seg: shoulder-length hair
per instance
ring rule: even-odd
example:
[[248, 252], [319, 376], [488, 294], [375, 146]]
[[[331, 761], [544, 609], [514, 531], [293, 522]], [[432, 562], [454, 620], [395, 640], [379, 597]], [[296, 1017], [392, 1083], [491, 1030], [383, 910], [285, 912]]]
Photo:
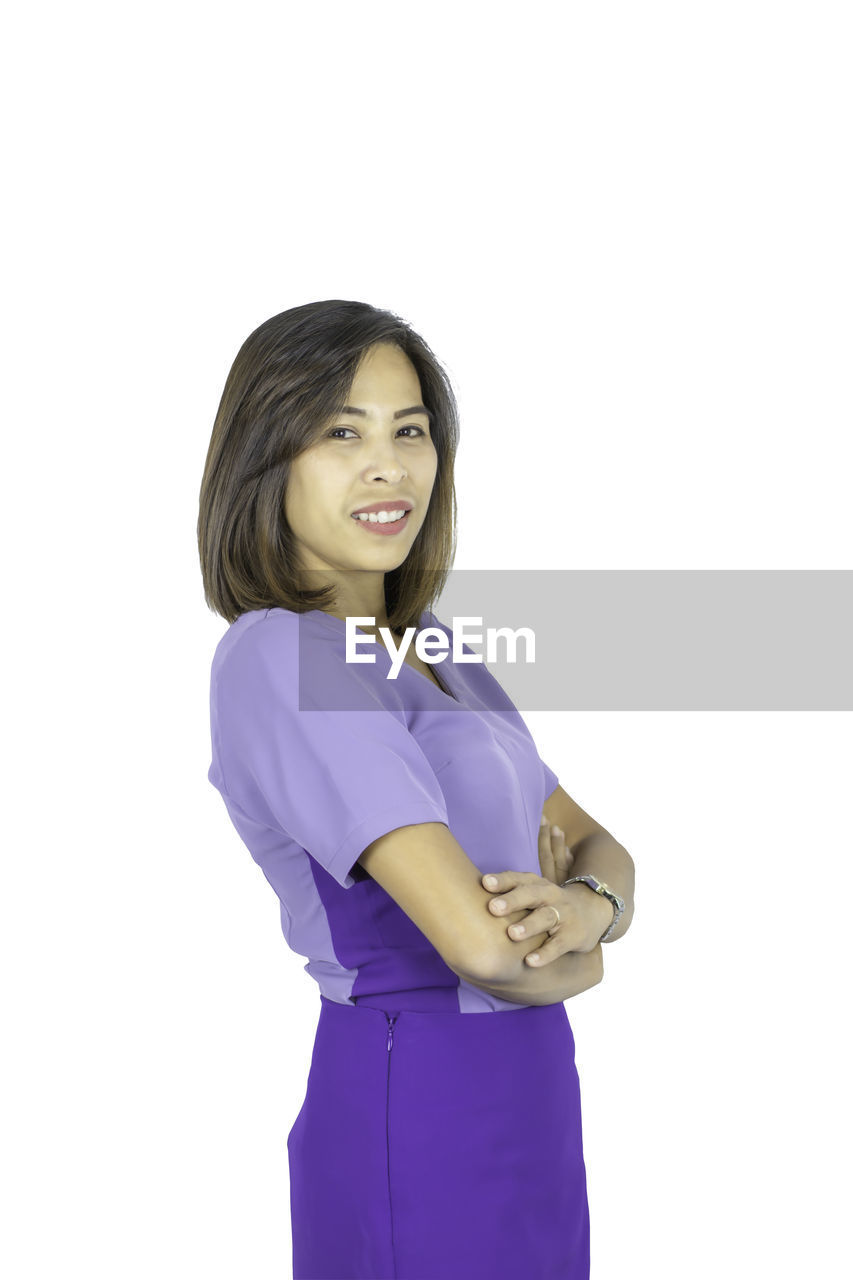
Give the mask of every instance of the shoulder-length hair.
[[453, 472], [459, 432], [457, 404], [448, 376], [426, 343], [400, 316], [358, 301], [328, 300], [293, 307], [265, 321], [244, 341], [229, 371], [214, 423], [201, 483], [197, 532], [205, 601], [231, 624], [244, 612], [278, 606], [297, 612], [334, 609], [336, 593], [332, 585], [308, 591], [298, 584], [295, 539], [285, 517], [284, 498], [292, 460], [318, 439], [329, 420], [342, 411], [362, 356], [376, 342], [392, 342], [410, 358], [420, 381], [423, 403], [432, 413], [431, 432], [437, 454], [437, 471], [425, 520], [403, 564], [385, 574], [386, 608], [390, 627], [396, 631], [419, 624], [421, 615], [441, 593], [455, 556], [457, 511]]

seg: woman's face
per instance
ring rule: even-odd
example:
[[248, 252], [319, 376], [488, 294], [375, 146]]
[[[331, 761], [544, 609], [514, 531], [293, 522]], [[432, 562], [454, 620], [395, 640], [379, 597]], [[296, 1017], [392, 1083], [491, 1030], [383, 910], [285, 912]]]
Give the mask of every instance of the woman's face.
[[[320, 439], [292, 461], [285, 497], [285, 516], [295, 537], [302, 568], [312, 570], [393, 570], [405, 560], [424, 521], [437, 470], [437, 454], [430, 432], [429, 418], [422, 406], [421, 387], [413, 364], [399, 348], [384, 342], [368, 349], [353, 381], [346, 408], [360, 412], [343, 412], [329, 422]], [[391, 510], [412, 507], [401, 526], [363, 523], [352, 516], [354, 511], [380, 502], [391, 504]]]

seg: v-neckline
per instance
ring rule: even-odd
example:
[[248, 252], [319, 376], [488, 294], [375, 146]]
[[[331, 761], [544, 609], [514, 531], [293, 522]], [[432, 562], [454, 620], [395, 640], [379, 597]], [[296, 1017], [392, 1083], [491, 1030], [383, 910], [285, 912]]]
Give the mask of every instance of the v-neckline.
[[[445, 680], [436, 682], [413, 666], [404, 659], [400, 668], [407, 668], [418, 678], [430, 685], [445, 697], [450, 699], [462, 706], [461, 699], [454, 693], [450, 691], [450, 681]], [[323, 610], [312, 610], [308, 612], [328, 620], [333, 627], [337, 624], [340, 629], [345, 629], [345, 621]], [[374, 640], [390, 663], [392, 658], [380, 637], [376, 637], [356, 626], [357, 632]], [[427, 611], [421, 617], [422, 624]], [[446, 682], [447, 688], [443, 688]]]
[[[447, 697], [451, 698], [455, 701], [459, 702], [455, 695], [449, 691], [449, 682], [443, 681], [436, 675], [436, 680], [434, 681], [418, 669], [404, 660], [402, 666], [407, 666], [417, 676], [431, 684]], [[448, 683], [448, 688], [443, 687], [445, 683]], [[386, 655], [390, 657], [385, 649]]]

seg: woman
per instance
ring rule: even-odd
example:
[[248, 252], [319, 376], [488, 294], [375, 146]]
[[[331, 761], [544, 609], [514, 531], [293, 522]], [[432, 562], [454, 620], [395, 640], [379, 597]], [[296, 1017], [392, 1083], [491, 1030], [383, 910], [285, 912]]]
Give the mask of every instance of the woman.
[[[626, 851], [558, 785], [515, 707], [483, 663], [425, 663], [405, 636], [429, 629], [431, 639], [452, 642], [452, 633], [430, 610], [446, 579], [454, 552], [456, 404], [448, 379], [426, 343], [396, 315], [359, 302], [331, 301], [300, 306], [267, 320], [245, 341], [230, 371], [215, 423], [201, 488], [199, 543], [206, 599], [230, 624], [214, 655], [211, 680], [211, 780], [241, 837], [279, 897], [284, 935], [320, 988], [320, 1011], [304, 1102], [288, 1136], [295, 1280], [377, 1278], [585, 1280], [589, 1273], [589, 1220], [573, 1037], [563, 1001], [602, 980], [602, 934], [611, 942], [626, 932], [633, 910], [633, 863]], [[355, 636], [364, 659], [349, 660], [347, 641]], [[394, 651], [406, 655], [393, 680]]]

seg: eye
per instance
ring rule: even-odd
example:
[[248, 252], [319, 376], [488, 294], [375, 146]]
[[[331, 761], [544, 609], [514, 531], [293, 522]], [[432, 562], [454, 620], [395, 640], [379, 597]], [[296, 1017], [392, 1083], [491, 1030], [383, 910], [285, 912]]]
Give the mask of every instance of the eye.
[[[345, 438], [335, 434], [338, 432], [350, 431], [352, 434], [356, 434], [350, 428], [341, 426], [333, 429], [329, 432], [327, 438], [335, 438], [340, 439]], [[413, 424], [399, 429], [401, 431], [415, 431], [421, 436], [425, 436], [426, 432], [418, 425]], [[418, 438], [416, 437], [405, 437], [408, 438]]]

